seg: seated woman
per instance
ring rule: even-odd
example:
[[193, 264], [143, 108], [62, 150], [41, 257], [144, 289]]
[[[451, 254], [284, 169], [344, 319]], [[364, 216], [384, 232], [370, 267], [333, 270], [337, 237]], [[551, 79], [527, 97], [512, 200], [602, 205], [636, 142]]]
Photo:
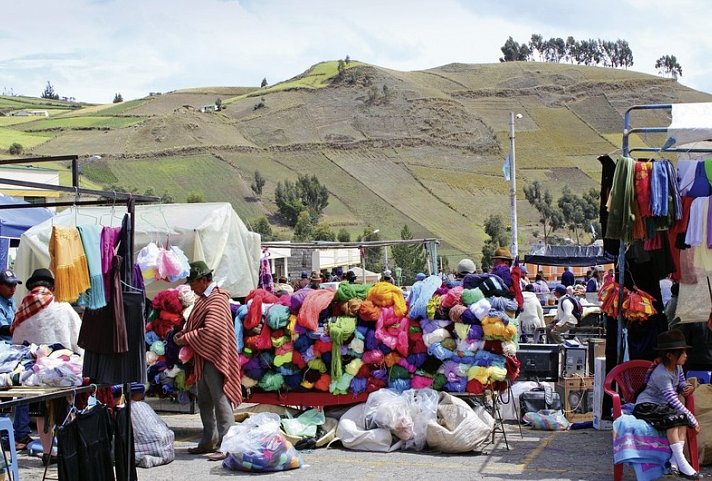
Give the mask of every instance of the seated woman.
[[687, 461], [683, 453], [687, 426], [699, 433], [700, 427], [696, 417], [679, 401], [678, 394], [688, 396], [695, 390], [685, 379], [682, 366], [687, 359], [687, 345], [682, 331], [675, 329], [658, 335], [656, 349], [660, 354], [651, 366], [646, 376], [645, 389], [638, 395], [633, 413], [636, 418], [643, 419], [656, 429], [666, 432], [672, 454], [670, 461], [672, 471], [684, 478], [696, 480], [701, 477]]

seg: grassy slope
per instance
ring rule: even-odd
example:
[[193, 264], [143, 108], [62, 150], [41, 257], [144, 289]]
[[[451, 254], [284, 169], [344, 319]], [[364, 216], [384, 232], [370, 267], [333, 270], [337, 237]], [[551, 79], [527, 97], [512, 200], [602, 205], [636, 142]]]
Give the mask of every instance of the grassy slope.
[[[637, 103], [709, 101], [710, 96], [665, 80], [630, 71], [535, 63], [517, 63], [474, 65], [455, 64], [419, 72], [399, 72], [351, 62], [349, 76], [339, 80], [336, 62], [325, 62], [288, 81], [262, 89], [209, 87], [181, 90], [159, 96], [113, 105], [93, 106], [36, 122], [0, 125], [0, 142], [10, 134], [23, 135], [35, 125], [61, 125], [66, 129], [100, 126], [109, 130], [53, 130], [54, 139], [30, 137], [29, 142], [44, 142], [31, 149], [36, 154], [101, 153], [105, 159], [87, 168], [86, 174], [101, 184], [114, 183], [143, 190], [149, 186], [159, 193], [167, 190], [180, 202], [192, 191], [202, 192], [208, 200], [228, 200], [246, 221], [277, 212], [272, 198], [277, 181], [296, 178], [296, 174], [315, 174], [329, 188], [331, 199], [322, 220], [337, 230], [343, 226], [355, 236], [368, 227], [379, 228], [383, 237], [396, 238], [406, 222], [416, 236], [436, 236], [445, 240], [441, 247], [453, 263], [464, 253], [478, 258], [483, 235], [481, 224], [486, 215], [497, 213], [508, 219], [508, 185], [501, 177], [501, 160], [508, 149], [508, 112], [520, 112], [525, 116], [517, 122], [517, 167], [519, 194], [520, 239], [527, 245], [537, 229], [536, 214], [523, 199], [522, 187], [535, 179], [543, 182], [557, 195], [564, 184], [579, 190], [594, 186], [600, 172], [596, 157], [620, 146], [623, 110]], [[268, 180], [261, 199], [254, 199], [248, 185], [256, 169]], [[194, 110], [220, 96], [228, 109], [218, 114], [200, 114]], [[665, 125], [665, 115], [640, 118], [649, 125]], [[656, 144], [657, 139], [632, 137], [632, 145]], [[265, 108], [255, 110], [256, 95], [265, 99]], [[367, 101], [371, 90], [379, 92], [375, 102]], [[389, 97], [381, 94], [387, 86]]]

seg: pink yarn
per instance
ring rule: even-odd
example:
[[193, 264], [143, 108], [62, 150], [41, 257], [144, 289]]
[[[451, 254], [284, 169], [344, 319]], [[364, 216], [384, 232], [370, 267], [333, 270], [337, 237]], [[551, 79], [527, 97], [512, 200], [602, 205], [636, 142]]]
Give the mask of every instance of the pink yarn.
[[309, 292], [306, 296], [297, 316], [297, 323], [312, 331], [317, 330], [319, 318], [320, 313], [328, 307], [336, 294], [336, 290], [326, 289], [317, 289]]
[[184, 364], [190, 361], [193, 357], [193, 350], [188, 346], [184, 346], [180, 349], [178, 357], [180, 361]]
[[411, 388], [416, 389], [422, 389], [431, 387], [433, 383], [433, 379], [426, 376], [414, 375], [411, 381]]
[[243, 323], [244, 328], [248, 330], [253, 329], [259, 325], [262, 319], [262, 304], [266, 302], [272, 304], [278, 302], [278, 298], [270, 292], [263, 289], [253, 289], [248, 295], [244, 301], [249, 304], [247, 316], [244, 318]]
[[464, 289], [462, 286], [458, 286], [451, 289], [445, 294], [441, 298], [441, 306], [446, 309], [454, 306], [461, 303], [460, 298], [462, 293]]
[[393, 307], [381, 308], [381, 312], [377, 323], [375, 333], [376, 338], [391, 349], [394, 349], [403, 356], [408, 356], [408, 329], [409, 323], [407, 317], [399, 317], [395, 315]]
[[363, 355], [362, 360], [367, 364], [382, 364], [384, 361], [384, 356], [383, 352], [377, 349], [366, 351]]
[[454, 322], [460, 322], [461, 320], [462, 314], [468, 309], [466, 306], [459, 304], [452, 306], [449, 311], [449, 318]]

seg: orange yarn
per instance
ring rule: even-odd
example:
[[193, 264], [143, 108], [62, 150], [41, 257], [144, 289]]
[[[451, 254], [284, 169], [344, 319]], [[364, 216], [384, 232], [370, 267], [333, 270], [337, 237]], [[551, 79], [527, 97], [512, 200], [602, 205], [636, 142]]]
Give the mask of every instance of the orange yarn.
[[407, 308], [402, 290], [389, 282], [378, 282], [372, 287], [368, 293], [366, 300], [373, 302], [374, 305], [381, 307], [389, 307], [393, 306], [395, 316], [402, 317], [407, 314]]

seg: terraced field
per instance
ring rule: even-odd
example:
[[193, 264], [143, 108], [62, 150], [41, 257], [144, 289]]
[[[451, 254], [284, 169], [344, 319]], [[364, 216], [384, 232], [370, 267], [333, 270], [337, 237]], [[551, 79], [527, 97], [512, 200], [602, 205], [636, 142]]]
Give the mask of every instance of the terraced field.
[[[298, 174], [315, 174], [330, 192], [330, 202], [321, 220], [335, 230], [346, 228], [354, 239], [366, 229], [379, 228], [383, 237], [396, 239], [406, 223], [416, 237], [433, 236], [442, 239], [440, 250], [453, 266], [463, 254], [478, 259], [484, 236], [481, 223], [489, 214], [499, 214], [509, 222], [509, 184], [502, 178], [502, 162], [509, 149], [509, 112], [523, 114], [516, 122], [518, 201], [520, 240], [524, 250], [539, 230], [537, 213], [525, 202], [522, 187], [538, 179], [557, 197], [564, 185], [581, 192], [597, 185], [600, 174], [599, 154], [616, 155], [621, 143], [623, 112], [633, 104], [711, 101], [711, 95], [689, 89], [676, 82], [630, 71], [532, 62], [476, 65], [453, 64], [418, 72], [399, 72], [353, 61], [341, 77], [335, 61], [319, 63], [301, 75], [268, 87], [198, 87], [116, 104], [81, 106], [29, 98], [0, 97], [0, 113], [24, 109], [49, 110], [50, 118], [0, 117], [0, 150], [19, 141], [31, 155], [101, 154], [102, 161], [86, 165], [83, 176], [99, 185], [113, 184], [170, 193], [180, 202], [192, 191], [202, 192], [207, 201], [230, 201], [246, 222], [266, 214], [279, 234], [289, 238], [290, 230], [281, 224], [273, 196], [278, 181], [294, 180]], [[669, 114], [642, 113], [634, 125], [667, 126]], [[256, 169], [268, 180], [261, 197], [256, 200], [249, 187]], [[631, 136], [631, 146], [662, 145], [661, 136]], [[220, 113], [200, 113], [199, 108], [220, 98], [227, 108]]]

